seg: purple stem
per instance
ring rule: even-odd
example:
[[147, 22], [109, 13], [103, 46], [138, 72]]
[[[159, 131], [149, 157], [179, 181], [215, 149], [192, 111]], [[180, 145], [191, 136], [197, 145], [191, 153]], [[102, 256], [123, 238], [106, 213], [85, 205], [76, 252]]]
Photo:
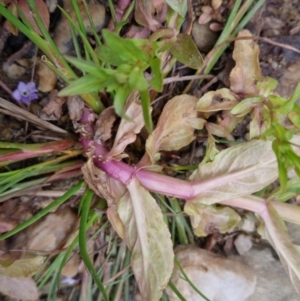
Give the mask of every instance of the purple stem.
[[[150, 191], [187, 200], [191, 199], [201, 192], [207, 189], [212, 189], [212, 184], [216, 183], [213, 181], [207, 181], [199, 182], [187, 181], [174, 178], [161, 174], [152, 172], [148, 170], [131, 166], [121, 161], [117, 161], [111, 160], [107, 162], [103, 161], [108, 151], [103, 145], [96, 143], [93, 139], [94, 135], [93, 124], [96, 118], [95, 114], [89, 110], [85, 110], [82, 115], [81, 123], [82, 125], [81, 142], [85, 151], [85, 152], [94, 151], [94, 164], [112, 178], [116, 179], [126, 185], [135, 177], [139, 180], [143, 187]], [[240, 197], [220, 202], [221, 204], [245, 209], [256, 213], [263, 217], [264, 217], [264, 213], [268, 205], [272, 205], [284, 220], [299, 224], [300, 207], [274, 201], [266, 201], [258, 197], [250, 195], [250, 196]], [[226, 180], [226, 174], [222, 180], [222, 181]]]

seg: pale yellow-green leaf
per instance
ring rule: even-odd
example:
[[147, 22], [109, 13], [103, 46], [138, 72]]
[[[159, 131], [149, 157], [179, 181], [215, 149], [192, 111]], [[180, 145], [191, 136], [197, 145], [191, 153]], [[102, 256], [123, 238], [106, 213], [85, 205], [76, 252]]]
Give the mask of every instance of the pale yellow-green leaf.
[[174, 256], [171, 237], [170, 233], [164, 221], [162, 213], [155, 200], [148, 191], [143, 188], [139, 183], [137, 179], [133, 179], [127, 186], [128, 190], [118, 201], [118, 213], [125, 227], [125, 240], [128, 247], [131, 251], [131, 264], [143, 301], [158, 301], [167, 285], [172, 273]]
[[9, 260], [1, 261], [0, 259], [0, 275], [5, 275], [11, 277], [29, 277], [37, 273], [38, 271], [41, 267], [44, 261], [44, 258], [40, 256], [24, 259], [18, 259], [10, 262]]
[[123, 152], [128, 144], [132, 143], [136, 140], [136, 136], [141, 130], [144, 126], [144, 120], [143, 116], [142, 107], [139, 99], [137, 93], [132, 93], [127, 100], [127, 104], [125, 110], [125, 115], [129, 118], [122, 118], [121, 122], [118, 129], [113, 146], [107, 155], [107, 160], [110, 160], [112, 158], [119, 160], [128, 156]]
[[184, 210], [190, 217], [193, 230], [196, 235], [200, 237], [205, 236], [212, 233], [216, 230], [222, 233], [233, 231], [242, 218], [238, 215], [235, 211], [229, 207], [218, 206], [214, 205], [207, 205], [196, 203], [186, 202]]
[[294, 286], [298, 293], [300, 293], [300, 251], [299, 246], [294, 245], [291, 241], [289, 237], [285, 226], [282, 219], [274, 208], [267, 202], [265, 202], [265, 206], [263, 210], [259, 213], [265, 224], [259, 228], [263, 235], [271, 244], [276, 251], [280, 259]]
[[228, 89], [227, 88], [223, 88], [218, 90], [205, 93], [198, 101], [196, 107], [197, 111], [204, 112], [211, 112], [223, 110], [231, 110], [238, 102], [238, 97], [232, 92]]
[[178, 150], [192, 142], [195, 138], [194, 133], [194, 127], [190, 124], [195, 124], [195, 119], [197, 115], [195, 108], [197, 101], [196, 97], [188, 95], [181, 95], [173, 98], [166, 104], [160, 117], [155, 130], [151, 133], [146, 142], [146, 150], [153, 163], [155, 154], [161, 150], [170, 151]]
[[[230, 74], [230, 88], [232, 92], [239, 94], [250, 95], [254, 95], [258, 94], [258, 90], [256, 85], [257, 79], [261, 77], [261, 73], [259, 63], [259, 48], [257, 44], [254, 40], [237, 40], [234, 45], [233, 58], [235, 60], [236, 64]], [[238, 37], [253, 37], [249, 30], [243, 30], [239, 32]]]
[[262, 189], [277, 179], [278, 175], [276, 156], [272, 149], [272, 144], [270, 141], [254, 140], [249, 142], [238, 144], [220, 152], [215, 158], [213, 162], [199, 165], [198, 169], [194, 171], [190, 178], [190, 180], [199, 182], [193, 186], [196, 196], [190, 201], [208, 204], [212, 204], [240, 196], [254, 193]]
[[19, 278], [11, 277], [3, 275], [0, 275], [0, 292], [3, 294], [8, 296], [12, 298], [24, 300], [38, 300], [38, 290], [35, 282], [30, 278], [25, 278], [23, 277]]

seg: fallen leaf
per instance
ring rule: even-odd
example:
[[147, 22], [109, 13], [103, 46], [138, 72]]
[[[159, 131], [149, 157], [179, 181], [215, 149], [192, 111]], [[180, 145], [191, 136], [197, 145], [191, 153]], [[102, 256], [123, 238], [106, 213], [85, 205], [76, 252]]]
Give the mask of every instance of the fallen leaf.
[[80, 96], [69, 96], [67, 99], [68, 110], [69, 114], [71, 120], [75, 122], [79, 121], [81, 119], [82, 113], [84, 109], [84, 102]]
[[16, 278], [3, 275], [0, 275], [0, 292], [12, 298], [20, 299], [25, 300], [37, 300], [38, 298], [38, 290], [35, 282], [30, 278]]
[[61, 97], [59, 97], [57, 96], [58, 92], [58, 90], [52, 90], [52, 91], [49, 96], [49, 101], [47, 105], [43, 108], [42, 113], [40, 117], [41, 118], [44, 120], [57, 120], [61, 117], [62, 113], [62, 105], [65, 103], [66, 99]]
[[[236, 64], [230, 74], [230, 87], [231, 91], [238, 94], [249, 95], [254, 95], [258, 94], [258, 90], [256, 85], [257, 79], [261, 77], [261, 72], [259, 62], [259, 48], [257, 44], [254, 40], [236, 40], [233, 53], [233, 59], [235, 60]], [[249, 30], [243, 30], [238, 33], [238, 38], [247, 37], [253, 37]]]
[[100, 144], [110, 139], [112, 135], [112, 128], [114, 123], [116, 119], [116, 115], [114, 109], [115, 108], [111, 106], [103, 110], [100, 114], [97, 120], [95, 127], [95, 133], [94, 138], [96, 142]]
[[152, 31], [157, 31], [161, 26], [157, 20], [155, 20], [154, 15], [154, 7], [152, 3], [152, 1], [144, 0], [137, 0], [135, 4], [135, 21], [139, 24], [148, 28]]
[[208, 92], [201, 97], [198, 101], [196, 107], [197, 111], [204, 112], [213, 112], [223, 110], [229, 110], [233, 108], [238, 102], [238, 96], [233, 93], [228, 89], [227, 88], [223, 88], [218, 90]]
[[88, 162], [82, 167], [83, 176], [90, 189], [94, 191], [98, 196], [103, 197], [107, 201], [108, 207], [107, 212], [107, 216], [113, 227], [120, 237], [124, 239], [125, 235], [125, 231], [124, 226], [121, 220], [117, 211], [117, 202], [121, 196], [125, 193], [126, 190], [124, 185], [120, 182], [114, 179], [107, 176], [105, 172], [102, 171], [93, 164], [93, 158], [89, 158]]
[[259, 140], [254, 140], [249, 142], [238, 144], [222, 151], [217, 154], [213, 162], [200, 165], [193, 173], [190, 177], [190, 180], [199, 182], [194, 188], [196, 195], [190, 202], [206, 204], [211, 204], [239, 196], [246, 195], [256, 192], [264, 188], [278, 178], [277, 160], [275, 154], [272, 149], [272, 142]]
[[38, 85], [38, 90], [45, 93], [47, 92], [51, 92], [55, 87], [57, 83], [57, 78], [56, 74], [47, 64], [40, 60], [37, 64], [35, 72], [36, 76], [37, 75], [39, 80]]
[[167, 285], [173, 270], [173, 260], [174, 260], [171, 236], [163, 217], [161, 210], [154, 199], [149, 192], [140, 185], [137, 179], [133, 179], [127, 186], [128, 190], [118, 201], [118, 213], [125, 227], [125, 240], [127, 245], [131, 252], [131, 264], [143, 301], [158, 301]]
[[155, 155], [161, 150], [170, 151], [177, 150], [191, 143], [195, 139], [194, 130], [189, 121], [197, 117], [197, 113], [195, 109], [197, 98], [189, 95], [181, 95], [173, 98], [166, 104], [160, 117], [156, 128], [149, 136], [146, 142], [146, 150], [153, 163], [155, 160]]
[[207, 206], [203, 204], [188, 202], [186, 202], [184, 210], [190, 217], [191, 222], [193, 229], [194, 234], [200, 237], [213, 233], [217, 230], [221, 233], [224, 233], [233, 231], [240, 221], [241, 219], [239, 215], [231, 208], [227, 207], [212, 205]]
[[193, 69], [198, 69], [202, 67], [203, 61], [202, 57], [196, 45], [190, 35], [186, 34], [178, 34], [176, 40], [172, 45], [170, 49], [171, 54], [180, 62], [189, 67]]
[[1, 257], [0, 258], [0, 275], [3, 275], [11, 277], [28, 277], [32, 276], [37, 273], [43, 264], [44, 260], [45, 259], [41, 256], [37, 256], [35, 257], [23, 259], [19, 259], [10, 261], [10, 259], [6, 257], [5, 257], [3, 261]]

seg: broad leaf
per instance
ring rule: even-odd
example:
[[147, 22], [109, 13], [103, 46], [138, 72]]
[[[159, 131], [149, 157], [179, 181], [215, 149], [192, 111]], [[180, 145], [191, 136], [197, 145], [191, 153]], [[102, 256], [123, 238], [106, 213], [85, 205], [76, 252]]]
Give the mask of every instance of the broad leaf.
[[235, 211], [229, 207], [218, 206], [214, 205], [209, 205], [209, 206], [197, 203], [195, 204], [191, 202], [186, 202], [184, 210], [190, 217], [194, 233], [198, 236], [206, 236], [212, 233], [216, 230], [222, 233], [233, 231], [242, 218], [238, 215]]
[[202, 67], [203, 61], [202, 57], [198, 49], [190, 35], [186, 34], [178, 34], [177, 39], [173, 44], [170, 50], [170, 51], [175, 58], [180, 62], [189, 67], [193, 69], [198, 69]]
[[264, 210], [259, 213], [264, 222], [264, 229], [261, 229], [265, 237], [271, 244], [276, 251], [287, 273], [288, 273], [293, 284], [298, 293], [300, 293], [300, 251], [299, 246], [294, 245], [291, 241], [289, 237], [285, 226], [282, 220], [276, 211], [269, 203], [265, 202]]
[[155, 200], [148, 191], [143, 188], [139, 183], [137, 179], [133, 179], [127, 186], [128, 190], [118, 201], [118, 213], [125, 227], [125, 240], [128, 247], [131, 251], [131, 264], [143, 301], [158, 301], [167, 285], [172, 273], [174, 256], [171, 238], [169, 231], [164, 221], [162, 213]]
[[223, 88], [215, 91], [211, 91], [205, 94], [198, 100], [197, 105], [197, 110], [201, 112], [211, 112], [223, 110], [229, 110], [233, 108], [238, 102], [238, 97], [228, 89], [227, 88]]
[[143, 117], [142, 108], [139, 100], [136, 93], [132, 93], [129, 97], [127, 101], [128, 105], [125, 109], [125, 115], [129, 118], [122, 119], [118, 129], [112, 149], [109, 152], [106, 157], [109, 161], [112, 157], [116, 160], [120, 160], [123, 158], [128, 156], [127, 154], [123, 153], [127, 145], [133, 143], [136, 139], [136, 135], [140, 132], [144, 125], [144, 121]]
[[12, 298], [26, 300], [38, 300], [38, 290], [35, 281], [34, 281], [30, 278], [17, 278], [1, 275], [0, 276], [0, 292], [3, 294], [8, 296]]
[[[261, 77], [261, 73], [259, 63], [259, 48], [256, 42], [252, 40], [236, 40], [233, 53], [233, 59], [235, 60], [236, 64], [230, 74], [230, 89], [235, 93], [239, 94], [254, 95], [258, 94], [258, 90], [256, 84], [257, 79]], [[239, 32], [238, 37], [252, 37], [251, 33], [247, 30], [243, 30]]]
[[136, 0], [135, 9], [135, 19], [137, 23], [150, 29], [150, 30], [155, 32], [155, 31], [161, 27], [161, 26], [158, 21], [154, 19], [153, 13], [154, 9], [152, 1], [146, 0]]
[[166, 0], [167, 4], [176, 12], [184, 18], [186, 14], [188, 5], [187, 2], [187, 0]]
[[146, 149], [148, 154], [153, 162], [156, 153], [161, 150], [171, 151], [178, 150], [192, 142], [195, 138], [194, 133], [194, 128], [190, 125], [189, 121], [197, 117], [197, 113], [195, 109], [197, 98], [189, 95], [181, 95], [173, 98], [166, 104], [160, 117], [156, 128], [146, 141]]
[[36, 274], [41, 267], [44, 261], [44, 258], [40, 256], [24, 259], [19, 259], [11, 261], [9, 259], [1, 260], [1, 257], [0, 260], [0, 275], [5, 275], [11, 277], [28, 277], [33, 275]]
[[211, 204], [239, 196], [251, 194], [262, 189], [274, 181], [278, 176], [277, 162], [275, 154], [272, 149], [272, 143], [268, 141], [257, 140], [236, 145], [220, 152], [215, 158], [213, 162], [202, 165], [199, 165], [198, 169], [191, 175], [190, 180], [199, 182], [194, 189], [197, 196], [190, 201], [194, 202], [199, 202], [205, 204]]

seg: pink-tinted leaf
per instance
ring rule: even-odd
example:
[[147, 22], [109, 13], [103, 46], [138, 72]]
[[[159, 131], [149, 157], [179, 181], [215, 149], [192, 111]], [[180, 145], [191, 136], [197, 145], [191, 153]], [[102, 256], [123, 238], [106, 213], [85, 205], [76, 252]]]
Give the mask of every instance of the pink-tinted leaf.
[[37, 300], [38, 298], [38, 290], [36, 285], [34, 281], [30, 278], [16, 278], [3, 275], [0, 275], [0, 291], [1, 293], [10, 297], [13, 298], [25, 300]]
[[[259, 48], [256, 42], [252, 40], [236, 40], [233, 53], [233, 58], [236, 63], [236, 65], [230, 74], [230, 88], [233, 92], [238, 94], [255, 95], [259, 92], [256, 85], [257, 78], [261, 77], [261, 73], [259, 63]], [[238, 37], [252, 37], [251, 33], [247, 30], [243, 30], [239, 32]]]
[[148, 154], [152, 161], [155, 161], [154, 155], [161, 150], [169, 151], [178, 150], [192, 142], [195, 138], [194, 133], [194, 129], [189, 122], [192, 120], [191, 124], [195, 123], [195, 118], [197, 117], [197, 113], [195, 109], [197, 98], [189, 95], [181, 95], [173, 98], [166, 104], [160, 117], [156, 128], [147, 139], [146, 148]]
[[116, 160], [120, 160], [123, 158], [128, 156], [127, 154], [123, 153], [127, 145], [134, 142], [136, 140], [136, 136], [141, 130], [144, 126], [144, 121], [141, 103], [137, 96], [137, 93], [132, 93], [129, 97], [125, 110], [125, 115], [129, 118], [122, 118], [121, 122], [119, 126], [117, 134], [115, 138], [114, 144], [112, 148], [106, 157], [109, 161], [112, 157]]
[[197, 110], [201, 112], [211, 112], [223, 110], [229, 110], [233, 108], [238, 102], [238, 97], [228, 89], [227, 88], [223, 88], [215, 91], [211, 91], [205, 94], [198, 100], [197, 105]]
[[131, 264], [143, 301], [158, 301], [167, 285], [172, 273], [174, 256], [171, 238], [169, 231], [164, 221], [162, 213], [155, 200], [148, 191], [143, 188], [139, 183], [137, 179], [133, 179], [127, 186], [128, 190], [120, 199], [118, 203], [118, 213], [125, 227], [125, 240], [128, 247], [131, 251]]
[[272, 149], [271, 142], [267, 141], [258, 140], [239, 144], [222, 151], [216, 156], [213, 162], [202, 165], [199, 165], [198, 169], [191, 175], [190, 180], [195, 181], [201, 181], [198, 188], [197, 184], [194, 189], [200, 192], [191, 201], [196, 203], [211, 204], [233, 198], [239, 196], [251, 194], [262, 189], [274, 181], [278, 176], [277, 162], [275, 154]]
[[264, 225], [261, 230], [265, 236], [271, 244], [276, 251], [280, 259], [294, 286], [298, 293], [300, 293], [300, 251], [299, 246], [294, 245], [291, 241], [289, 237], [285, 226], [282, 220], [274, 208], [267, 202], [265, 202], [264, 210], [259, 213], [264, 222]]
[[152, 2], [153, 1], [145, 0], [137, 0], [135, 6], [135, 19], [137, 23], [150, 29], [151, 31], [155, 31], [161, 27], [161, 26], [157, 20], [155, 20], [154, 15], [154, 8]]
[[193, 228], [193, 232], [198, 236], [206, 236], [216, 231], [216, 230], [222, 233], [233, 231], [242, 218], [238, 215], [235, 211], [229, 207], [222, 207], [214, 205], [209, 205], [209, 206], [197, 203], [187, 202], [183, 210], [190, 216], [191, 222]]
[[[33, 27], [35, 31], [36, 32], [41, 35], [41, 31], [40, 30], [36, 24], [33, 17], [32, 13], [26, 1], [27, 0], [19, 0], [18, 3], [19, 8], [20, 8], [25, 16]], [[44, 24], [47, 29], [49, 28], [50, 20], [49, 12], [47, 7], [44, 1], [42, 0], [35, 0], [35, 3], [37, 7], [39, 15], [41, 18]]]

